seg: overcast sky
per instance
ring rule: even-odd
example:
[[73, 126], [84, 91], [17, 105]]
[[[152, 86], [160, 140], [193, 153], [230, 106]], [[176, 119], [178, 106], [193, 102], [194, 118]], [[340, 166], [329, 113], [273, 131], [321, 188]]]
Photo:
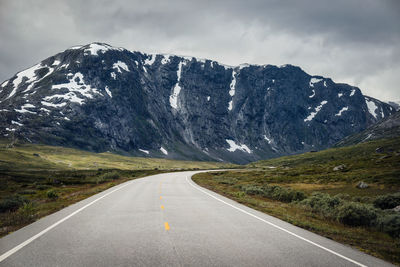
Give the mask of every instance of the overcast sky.
[[245, 63], [282, 65], [287, 63], [297, 65], [310, 74], [330, 77], [336, 82], [343, 82], [357, 86], [366, 94], [385, 101], [400, 99], [400, 0], [344, 0], [326, 1], [322, 0], [288, 1], [283, 0], [191, 1], [187, 0], [133, 1], [78, 0], [74, 1], [40, 0], [0, 0], [0, 81], [8, 79], [15, 73], [73, 45], [82, 44], [98, 41], [133, 50], [151, 53], [166, 53], [195, 56], [212, 59], [230, 65]]

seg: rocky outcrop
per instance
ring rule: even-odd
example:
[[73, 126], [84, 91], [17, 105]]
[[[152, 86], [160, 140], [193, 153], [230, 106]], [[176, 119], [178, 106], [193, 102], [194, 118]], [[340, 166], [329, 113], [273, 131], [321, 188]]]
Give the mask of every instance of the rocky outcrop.
[[[387, 139], [400, 137], [400, 111], [398, 111], [387, 117], [383, 120], [378, 123], [371, 126], [365, 130], [360, 133], [355, 134], [345, 138], [336, 145], [339, 146], [346, 146], [381, 139]], [[383, 153], [385, 148], [380, 147], [376, 149], [376, 153]]]

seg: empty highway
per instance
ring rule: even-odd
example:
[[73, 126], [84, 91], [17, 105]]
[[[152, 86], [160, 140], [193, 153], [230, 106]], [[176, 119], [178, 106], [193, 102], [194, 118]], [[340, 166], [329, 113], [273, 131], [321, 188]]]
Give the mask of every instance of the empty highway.
[[244, 206], [194, 184], [190, 178], [195, 172], [179, 172], [150, 176], [126, 182], [66, 208], [0, 239], [0, 266], [391, 266], [390, 264], [351, 248], [291, 225], [280, 220]]

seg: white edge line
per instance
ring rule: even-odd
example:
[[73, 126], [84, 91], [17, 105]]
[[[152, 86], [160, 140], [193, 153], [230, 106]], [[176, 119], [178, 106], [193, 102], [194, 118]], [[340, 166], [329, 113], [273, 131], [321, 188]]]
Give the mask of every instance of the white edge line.
[[223, 200], [216, 197], [202, 189], [198, 186], [193, 183], [189, 182], [189, 175], [188, 177], [187, 175], [186, 180], [191, 186], [209, 196], [229, 206], [246, 214], [255, 218], [276, 228], [289, 234], [309, 243], [324, 250], [344, 259], [357, 265], [363, 267], [367, 267], [367, 266], [349, 258], [334, 251], [325, 247], [305, 238], [298, 235], [275, 224], [270, 222], [255, 215], [235, 206]]
[[102, 196], [89, 203], [75, 211], [62, 219], [56, 222], [50, 226], [18, 245], [6, 252], [0, 256], [0, 262], [1, 262], [24, 247], [46, 233], [60, 224], [93, 204], [107, 196], [125, 187], [131, 183], [128, 183], [124, 185], [110, 192], [109, 192]]

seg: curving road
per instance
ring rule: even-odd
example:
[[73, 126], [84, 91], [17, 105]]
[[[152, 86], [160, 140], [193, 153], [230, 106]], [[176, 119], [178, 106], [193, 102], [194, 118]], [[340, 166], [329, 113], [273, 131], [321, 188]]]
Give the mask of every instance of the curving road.
[[246, 207], [194, 184], [190, 178], [195, 172], [178, 172], [151, 176], [127, 182], [82, 201], [44, 218], [20, 230], [0, 239], [0, 266], [336, 266], [391, 266], [390, 264], [267, 215]]

